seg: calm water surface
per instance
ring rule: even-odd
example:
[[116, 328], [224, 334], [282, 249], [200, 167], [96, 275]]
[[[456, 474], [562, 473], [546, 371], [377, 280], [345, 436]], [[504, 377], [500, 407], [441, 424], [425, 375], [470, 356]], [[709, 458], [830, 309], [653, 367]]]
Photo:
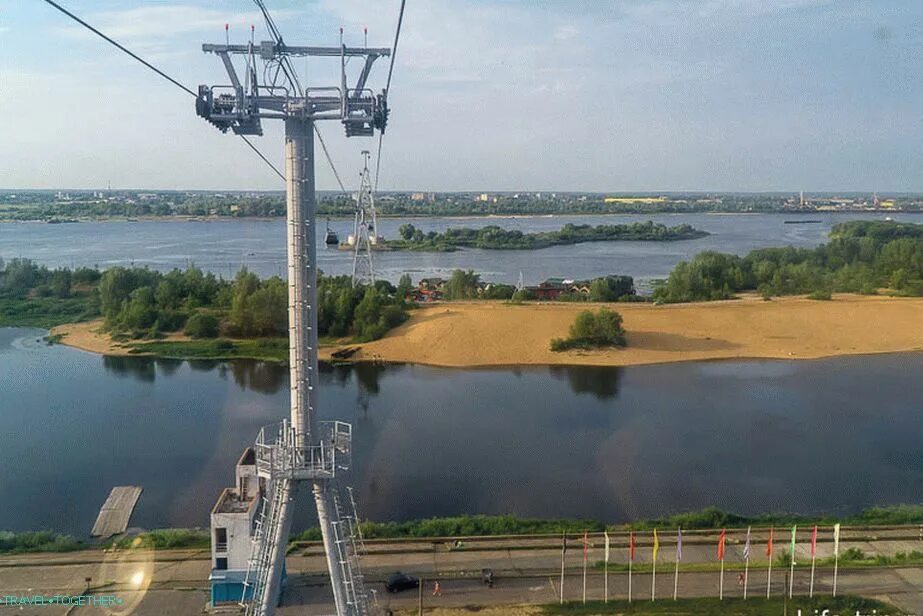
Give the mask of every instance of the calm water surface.
[[[923, 431], [923, 354], [899, 354], [798, 362], [758, 361], [677, 364], [634, 368], [555, 368], [452, 370], [410, 366], [324, 368], [320, 392], [322, 417], [347, 419], [355, 424], [353, 484], [364, 516], [381, 520], [467, 513], [512, 513], [528, 516], [584, 516], [616, 521], [714, 505], [744, 513], [761, 511], [840, 512], [875, 504], [918, 502], [923, 491], [923, 461], [919, 454]], [[42, 330], [0, 328], [0, 495], [0, 529], [51, 528], [85, 535], [110, 487], [135, 483], [144, 487], [133, 526], [207, 526], [208, 512], [221, 487], [232, 482], [233, 463], [261, 426], [283, 418], [288, 411], [288, 371], [258, 362], [200, 362], [107, 358], [41, 342]], [[310, 524], [310, 507], [305, 503], [299, 525]]]
[[[384, 219], [379, 223], [384, 237], [396, 237], [399, 225], [409, 222], [425, 231], [463, 226], [480, 227], [491, 224], [527, 232], [558, 230], [568, 222], [579, 224], [615, 224], [651, 220], [672, 226], [687, 223], [712, 234], [705, 238], [676, 242], [604, 242], [555, 247], [531, 251], [464, 250], [452, 253], [375, 253], [375, 267], [379, 275], [395, 282], [405, 271], [415, 279], [430, 275], [446, 275], [456, 268], [471, 268], [488, 280], [515, 283], [521, 271], [527, 285], [555, 276], [583, 279], [614, 273], [633, 275], [644, 287], [651, 279], [666, 277], [675, 264], [707, 249], [743, 254], [755, 248], [790, 245], [809, 248], [825, 241], [832, 224], [857, 219], [884, 219], [884, 214], [866, 214], [744, 215], [630, 215], [460, 219], [456, 218]], [[283, 220], [266, 221], [250, 220], [139, 222], [99, 222], [51, 225], [39, 223], [0, 224], [0, 257], [28, 257], [53, 266], [109, 266], [132, 263], [164, 270], [192, 263], [229, 278], [243, 265], [262, 275], [285, 275], [285, 232]], [[335, 249], [319, 250], [319, 266], [328, 274], [351, 273], [351, 253]], [[330, 223], [343, 239], [350, 232], [351, 222], [341, 220]], [[893, 214], [896, 220], [923, 222], [923, 214]], [[821, 224], [793, 225], [784, 222], [794, 218], [822, 220]], [[319, 226], [317, 240], [322, 245], [323, 225]]]

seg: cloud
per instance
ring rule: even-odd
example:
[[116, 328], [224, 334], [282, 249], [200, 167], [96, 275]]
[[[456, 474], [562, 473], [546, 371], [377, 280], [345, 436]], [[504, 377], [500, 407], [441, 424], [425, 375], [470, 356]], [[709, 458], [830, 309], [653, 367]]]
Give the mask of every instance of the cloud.
[[[263, 30], [263, 17], [259, 11], [226, 11], [190, 5], [177, 4], [173, 5], [142, 6], [125, 10], [96, 12], [86, 16], [87, 21], [109, 36], [120, 42], [136, 44], [149, 44], [153, 42], [181, 38], [190, 34], [211, 32], [216, 39], [223, 38], [225, 23], [231, 27], [231, 36], [241, 40], [249, 37], [250, 25], [256, 26], [258, 32]], [[77, 25], [62, 27], [61, 32], [71, 37], [86, 38], [94, 35]], [[300, 10], [273, 11], [274, 20], [281, 22], [301, 14]]]

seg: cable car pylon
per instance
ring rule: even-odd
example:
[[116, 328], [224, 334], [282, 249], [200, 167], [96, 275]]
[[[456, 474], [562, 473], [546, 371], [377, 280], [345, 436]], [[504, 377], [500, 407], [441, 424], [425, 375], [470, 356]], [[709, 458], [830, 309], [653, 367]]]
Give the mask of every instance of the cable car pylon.
[[371, 176], [368, 163], [370, 154], [369, 150], [363, 150], [364, 166], [361, 176], [360, 188], [356, 195], [356, 207], [354, 223], [353, 240], [354, 253], [353, 258], [352, 281], [353, 288], [365, 284], [373, 287], [375, 280], [372, 251], [373, 245], [377, 243], [379, 238], [377, 220]]

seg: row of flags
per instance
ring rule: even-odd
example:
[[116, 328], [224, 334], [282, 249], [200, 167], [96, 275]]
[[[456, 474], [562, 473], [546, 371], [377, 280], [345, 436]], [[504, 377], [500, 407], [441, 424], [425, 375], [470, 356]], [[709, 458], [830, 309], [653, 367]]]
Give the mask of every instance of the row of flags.
[[[717, 546], [717, 560], [720, 564], [719, 590], [719, 599], [723, 599], [724, 565], [726, 553], [727, 533], [726, 529], [722, 529], [718, 537]], [[766, 598], [771, 598], [771, 580], [775, 540], [775, 527], [770, 527], [764, 553], [768, 559]], [[745, 565], [743, 576], [743, 598], [747, 599], [747, 589], [751, 556], [751, 536], [752, 527], [747, 527], [742, 555]], [[654, 528], [651, 555], [652, 572], [651, 600], [656, 600], [656, 569], [660, 547], [658, 529]], [[635, 531], [630, 531], [628, 543], [628, 601], [632, 601], [632, 572], [633, 564], [636, 559], [636, 548]], [[810, 546], [811, 568], [809, 595], [813, 598], [818, 534], [818, 526], [814, 525], [811, 534]], [[682, 528], [677, 528], [673, 599], [677, 599], [679, 565], [683, 558], [683, 537]], [[836, 596], [841, 525], [838, 523], [833, 526], [833, 549], [834, 559], [833, 596]], [[608, 566], [611, 554], [611, 542], [609, 534], [604, 532], [605, 601], [608, 601]], [[583, 601], [586, 602], [587, 567], [589, 544], [588, 532], [586, 530], [583, 537]], [[794, 580], [795, 556], [797, 533], [797, 525], [792, 525], [789, 548], [790, 562], [790, 580]], [[565, 533], [562, 537], [562, 560], [560, 598], [563, 604], [564, 590], [564, 559], [567, 549], [567, 541]], [[789, 598], [792, 598], [792, 583], [788, 586]]]

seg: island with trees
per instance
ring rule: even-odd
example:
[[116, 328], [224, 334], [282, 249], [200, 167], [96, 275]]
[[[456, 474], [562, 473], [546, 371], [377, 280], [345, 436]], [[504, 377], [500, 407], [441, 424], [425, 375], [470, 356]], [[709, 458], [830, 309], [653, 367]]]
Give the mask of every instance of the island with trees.
[[400, 238], [379, 242], [379, 248], [386, 250], [404, 250], [434, 252], [449, 252], [464, 248], [474, 248], [496, 250], [525, 249], [539, 249], [553, 246], [605, 241], [675, 241], [701, 238], [709, 234], [686, 224], [669, 227], [663, 224], [649, 221], [609, 225], [567, 224], [558, 231], [527, 233], [517, 230], [506, 230], [496, 225], [490, 225], [478, 229], [468, 228], [448, 229], [441, 233], [434, 231], [426, 233], [411, 224], [401, 225], [399, 229]]

